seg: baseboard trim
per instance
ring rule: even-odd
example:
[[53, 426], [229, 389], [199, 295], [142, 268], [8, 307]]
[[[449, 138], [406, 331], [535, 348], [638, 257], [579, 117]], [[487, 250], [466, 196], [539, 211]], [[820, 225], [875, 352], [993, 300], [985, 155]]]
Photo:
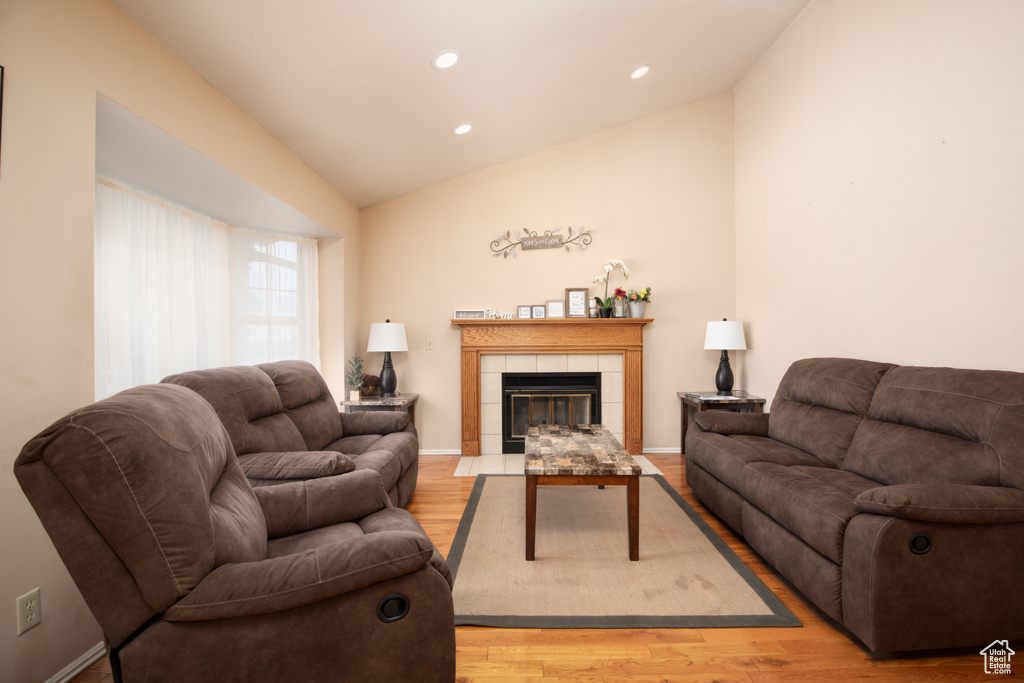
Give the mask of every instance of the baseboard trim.
[[679, 449], [672, 447], [650, 448], [646, 448], [642, 449], [644, 454], [672, 454], [679, 455], [680, 453]]
[[428, 455], [451, 456], [461, 456], [461, 449], [456, 449], [452, 450], [446, 449], [430, 449], [426, 450], [420, 450], [418, 455]]
[[106, 649], [103, 642], [99, 642], [78, 658], [52, 677], [47, 679], [46, 683], [68, 683], [88, 667], [103, 657], [106, 653]]

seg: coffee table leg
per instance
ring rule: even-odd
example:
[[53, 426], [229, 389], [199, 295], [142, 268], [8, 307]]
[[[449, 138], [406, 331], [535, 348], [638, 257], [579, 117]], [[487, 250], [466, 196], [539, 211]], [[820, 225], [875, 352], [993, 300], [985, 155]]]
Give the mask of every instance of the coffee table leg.
[[536, 510], [537, 479], [536, 475], [528, 475], [526, 478], [526, 540], [525, 559], [532, 562], [535, 558]]
[[629, 543], [630, 561], [639, 561], [639, 476], [635, 475], [629, 475], [627, 485], [627, 506], [629, 530]]

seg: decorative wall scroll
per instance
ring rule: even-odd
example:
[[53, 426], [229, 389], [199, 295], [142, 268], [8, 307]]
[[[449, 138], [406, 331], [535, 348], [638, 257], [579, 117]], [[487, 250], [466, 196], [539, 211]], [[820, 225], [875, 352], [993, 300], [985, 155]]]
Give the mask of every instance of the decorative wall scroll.
[[524, 233], [507, 231], [503, 233], [499, 232], [499, 239], [492, 241], [490, 246], [495, 256], [502, 256], [507, 259], [510, 255], [517, 258], [517, 247], [524, 251], [544, 249], [558, 249], [564, 247], [566, 251], [570, 251], [570, 244], [582, 251], [592, 242], [592, 235], [586, 230], [582, 228], [575, 230], [569, 226], [567, 237], [560, 234], [561, 228], [546, 231], [540, 236], [535, 230]]

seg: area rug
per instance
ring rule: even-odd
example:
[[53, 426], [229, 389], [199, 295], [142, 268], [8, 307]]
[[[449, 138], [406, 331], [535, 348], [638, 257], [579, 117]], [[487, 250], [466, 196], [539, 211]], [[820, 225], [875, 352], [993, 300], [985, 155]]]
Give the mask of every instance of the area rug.
[[538, 486], [536, 560], [525, 561], [525, 477], [508, 475], [479, 475], [447, 559], [455, 578], [453, 591], [457, 624], [515, 628], [647, 628], [796, 627], [801, 623], [661, 476], [641, 476], [640, 513], [640, 561], [629, 561], [625, 486]]

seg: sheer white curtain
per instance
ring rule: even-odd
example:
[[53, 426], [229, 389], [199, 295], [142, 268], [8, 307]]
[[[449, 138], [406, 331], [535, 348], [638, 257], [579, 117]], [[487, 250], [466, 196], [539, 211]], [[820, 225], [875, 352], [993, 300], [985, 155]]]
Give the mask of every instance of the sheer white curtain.
[[107, 179], [97, 178], [95, 212], [95, 302], [96, 398], [105, 397], [131, 386], [156, 382], [174, 372], [285, 359], [305, 359], [319, 366], [316, 242], [231, 232], [228, 225]]

